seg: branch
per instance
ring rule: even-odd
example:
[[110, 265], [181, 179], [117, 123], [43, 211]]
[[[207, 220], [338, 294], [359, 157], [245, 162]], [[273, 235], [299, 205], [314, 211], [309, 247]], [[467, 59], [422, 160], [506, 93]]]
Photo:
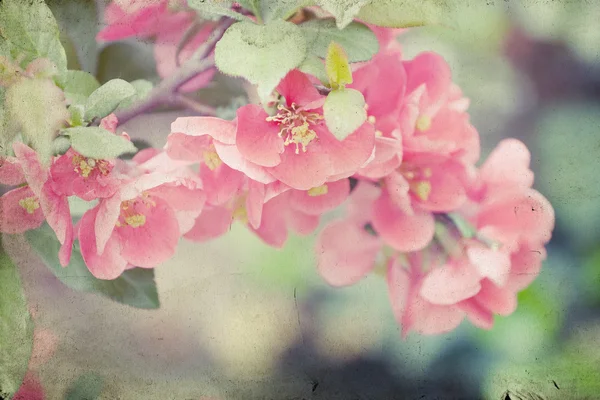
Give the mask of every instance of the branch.
[[168, 104], [173, 102], [173, 94], [183, 85], [199, 74], [215, 66], [214, 60], [207, 58], [225, 32], [236, 20], [228, 18], [222, 18], [219, 23], [206, 42], [197, 49], [190, 59], [178, 68], [173, 75], [163, 80], [154, 88], [149, 93], [145, 98], [133, 104], [129, 107], [116, 113], [119, 124], [123, 124], [138, 115], [149, 111], [163, 104]]
[[180, 106], [196, 112], [202, 115], [211, 116], [216, 116], [216, 108], [203, 104], [197, 102], [181, 94], [176, 93], [171, 95], [169, 102], [171, 104]]

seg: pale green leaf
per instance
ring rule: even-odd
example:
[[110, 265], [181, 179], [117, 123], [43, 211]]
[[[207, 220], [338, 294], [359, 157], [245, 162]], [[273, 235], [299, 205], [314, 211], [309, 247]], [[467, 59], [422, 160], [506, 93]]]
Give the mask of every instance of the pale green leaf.
[[128, 140], [121, 136], [116, 135], [102, 128], [93, 127], [75, 127], [62, 130], [65, 135], [69, 136], [73, 149], [86, 157], [97, 159], [112, 159], [124, 154], [137, 152], [136, 147]]
[[94, 76], [84, 71], [73, 70], [69, 70], [66, 74], [65, 84], [63, 88], [67, 100], [69, 104], [84, 104], [87, 99], [94, 91], [100, 87], [100, 85]]
[[365, 101], [363, 95], [358, 90], [351, 89], [332, 90], [328, 95], [323, 108], [326, 125], [331, 132], [340, 140], [344, 139], [353, 132], [365, 122], [367, 118], [365, 107]]
[[20, 386], [27, 369], [32, 349], [33, 337], [33, 325], [28, 310], [17, 268], [5, 252], [0, 243], [0, 398], [10, 399]]
[[242, 22], [232, 25], [225, 33], [222, 39], [217, 43], [215, 51], [215, 61], [218, 68], [225, 74], [246, 78], [250, 82], [257, 85], [260, 98], [266, 98], [288, 72], [296, 67], [304, 60], [306, 53], [306, 41], [299, 27], [289, 22], [278, 20], [264, 25], [257, 25], [247, 22]]
[[328, 47], [326, 60], [325, 69], [329, 82], [331, 88], [337, 89], [353, 82], [352, 73], [349, 65], [347, 56], [342, 46], [334, 42], [331, 42]]
[[66, 106], [63, 92], [55, 85], [51, 79], [29, 79], [23, 78], [6, 90], [6, 106], [9, 118], [11, 118], [15, 126], [19, 128], [25, 141], [37, 151], [41, 161], [45, 163], [49, 161], [52, 151], [52, 142], [59, 128], [64, 125], [69, 116]]
[[368, 27], [361, 23], [353, 22], [341, 30], [337, 28], [335, 21], [332, 19], [316, 19], [299, 25], [306, 39], [308, 52], [321, 58], [326, 58], [329, 44], [333, 41], [342, 46], [346, 52], [349, 62], [357, 62], [370, 60], [379, 50], [379, 43], [376, 36]]
[[147, 80], [141, 79], [137, 79], [139, 80], [132, 81], [131, 84], [134, 88], [136, 92], [134, 95], [122, 101], [116, 109], [118, 110], [124, 109], [130, 106], [134, 103], [138, 101], [143, 99], [154, 87], [153, 83]]
[[59, 38], [59, 28], [50, 10], [43, 0], [3, 0], [0, 4], [0, 41], [4, 41], [0, 48], [15, 60], [21, 55], [25, 57], [22, 61], [26, 64], [38, 58], [48, 58], [56, 65], [60, 75], [67, 70], [67, 59]]
[[314, 1], [308, 0], [260, 0], [260, 12], [264, 21], [269, 22], [277, 19], [281, 19], [285, 20], [293, 16], [295, 12], [304, 7], [314, 4]]
[[305, 59], [298, 67], [298, 69], [308, 74], [310, 74], [316, 77], [320, 80], [322, 84], [327, 85], [329, 84], [327, 75], [325, 69], [325, 65], [323, 61], [319, 58], [313, 55], [309, 54]]
[[112, 79], [91, 93], [85, 104], [85, 119], [90, 120], [95, 117], [102, 118], [113, 112], [121, 102], [131, 96], [135, 95], [136, 89], [128, 82], [121, 79]]
[[74, 290], [95, 293], [111, 299], [117, 302], [143, 309], [157, 309], [160, 305], [153, 270], [149, 269], [136, 268], [125, 271], [120, 277], [114, 280], [101, 280], [94, 277], [89, 271], [83, 260], [77, 243], [73, 246], [73, 251], [69, 265], [65, 267], [61, 266], [58, 259], [58, 252], [61, 246], [49, 225], [45, 224], [41, 227], [27, 232], [26, 236], [30, 244], [43, 260], [55, 276], [66, 285]]
[[250, 21], [250, 19], [242, 14], [234, 11], [231, 8], [233, 1], [225, 0], [188, 0], [187, 3], [190, 7], [198, 11], [204, 19], [217, 19], [223, 16], [229, 17], [238, 20], [246, 20]]
[[380, 26], [394, 28], [403, 28], [443, 23], [445, 17], [451, 14], [450, 4], [453, 3], [449, 0], [372, 0], [359, 10], [357, 18], [364, 22]]
[[338, 28], [342, 29], [349, 25], [359, 12], [362, 7], [370, 1], [368, 0], [317, 0], [317, 4], [325, 10], [332, 14], [335, 17]]

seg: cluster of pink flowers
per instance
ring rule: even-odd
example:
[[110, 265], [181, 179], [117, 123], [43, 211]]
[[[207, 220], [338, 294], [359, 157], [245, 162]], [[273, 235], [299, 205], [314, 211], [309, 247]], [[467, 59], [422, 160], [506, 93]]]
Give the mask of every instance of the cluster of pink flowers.
[[[95, 277], [112, 280], [131, 267], [153, 268], [172, 256], [180, 238], [201, 242], [226, 234], [234, 220], [240, 221], [270, 246], [283, 247], [290, 231], [307, 235], [317, 230], [322, 215], [346, 203], [346, 217], [328, 224], [317, 236], [318, 272], [333, 286], [352, 285], [374, 270], [386, 276], [392, 307], [404, 333], [436, 334], [453, 330], [466, 317], [479, 328], [491, 328], [495, 314], [506, 315], [515, 311], [517, 294], [537, 276], [554, 223], [553, 209], [544, 197], [531, 188], [534, 174], [529, 170], [529, 152], [523, 144], [513, 139], [504, 140], [481, 167], [476, 167], [480, 153], [479, 137], [466, 112], [469, 102], [452, 80], [449, 67], [439, 54], [423, 53], [411, 60], [403, 60], [394, 32], [379, 28], [380, 51], [372, 60], [354, 66], [352, 88], [364, 94], [368, 119], [344, 140], [338, 140], [328, 129], [322, 113], [326, 95], [316, 89], [319, 80], [296, 69], [288, 73], [275, 90], [280, 96], [271, 115], [259, 105], [251, 104], [239, 108], [233, 122], [213, 117], [187, 117], [174, 120], [164, 149], [143, 149], [131, 161], [87, 159], [72, 149], [54, 158], [48, 168], [41, 165], [34, 151], [21, 142], [14, 145], [15, 157], [6, 158], [0, 168], [0, 183], [20, 186], [1, 197], [2, 232], [17, 233], [36, 228], [46, 219], [62, 244], [59, 261], [67, 266], [74, 239], [79, 240], [81, 255]], [[170, 74], [178, 39], [193, 21], [189, 13], [168, 11], [166, 0], [139, 7], [131, 0], [126, 7], [113, 1], [105, 14], [111, 24], [98, 37], [112, 41], [133, 35], [157, 37], [156, 48], [160, 74]], [[70, 195], [97, 202], [73, 227], [67, 199]], [[115, 132], [118, 121], [111, 115], [102, 121], [103, 128]], [[198, 41], [203, 41], [209, 31], [198, 32]], [[208, 75], [191, 82], [206, 82]]]

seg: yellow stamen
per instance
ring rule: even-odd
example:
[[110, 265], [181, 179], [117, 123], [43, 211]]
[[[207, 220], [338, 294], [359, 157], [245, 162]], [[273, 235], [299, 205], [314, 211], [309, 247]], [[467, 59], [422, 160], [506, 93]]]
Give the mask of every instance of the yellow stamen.
[[38, 199], [35, 197], [30, 197], [19, 200], [19, 204], [22, 208], [26, 210], [28, 214], [32, 214], [40, 207]]
[[219, 157], [217, 153], [214, 151], [205, 151], [203, 154], [203, 158], [205, 163], [208, 167], [210, 170], [214, 170], [219, 167], [222, 163], [222, 161]]
[[125, 217], [125, 222], [130, 226], [134, 228], [136, 228], [144, 225], [146, 221], [146, 216], [142, 214], [136, 214], [129, 216]]
[[428, 198], [430, 194], [431, 190], [431, 186], [430, 182], [426, 181], [419, 181], [421, 182], [416, 182], [411, 185], [411, 187], [413, 191], [422, 201], [426, 201]]
[[382, 137], [383, 135], [382, 131], [378, 130], [375, 131], [375, 136], [378, 137]]
[[432, 122], [430, 117], [426, 115], [421, 115], [417, 118], [416, 125], [416, 129], [422, 132], [426, 131], [430, 129], [431, 125]]
[[267, 117], [266, 120], [270, 122], [274, 122], [278, 123], [280, 128], [279, 137], [284, 138], [284, 145], [296, 144], [295, 154], [299, 154], [300, 146], [302, 147], [303, 152], [305, 152], [308, 144], [317, 138], [317, 134], [311, 127], [324, 117], [316, 113], [312, 113], [299, 109], [294, 102], [289, 108], [283, 105], [277, 106], [278, 112], [276, 115]]
[[376, 120], [376, 117], [375, 117], [371, 115], [372, 116], [368, 116], [367, 121], [372, 124], [375, 124]]
[[307, 191], [308, 195], [314, 197], [324, 195], [328, 193], [328, 188], [327, 184], [325, 184], [320, 186], [312, 188]]

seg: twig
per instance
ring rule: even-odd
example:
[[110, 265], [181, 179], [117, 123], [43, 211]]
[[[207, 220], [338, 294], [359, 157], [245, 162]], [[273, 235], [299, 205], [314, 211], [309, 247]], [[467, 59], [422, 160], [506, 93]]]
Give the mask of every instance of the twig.
[[173, 75], [163, 80], [154, 88], [149, 93], [145, 98], [133, 104], [129, 107], [115, 114], [120, 124], [124, 123], [138, 115], [149, 111], [163, 104], [167, 104], [173, 101], [172, 95], [183, 85], [199, 74], [214, 66], [214, 60], [207, 58], [225, 32], [235, 21], [229, 18], [222, 18], [219, 23], [207, 41], [197, 49], [190, 59], [189, 59], [177, 69]]
[[199, 103], [182, 94], [174, 93], [169, 100], [169, 103], [181, 106], [198, 113], [202, 115], [212, 116], [216, 116], [216, 109], [213, 107]]

